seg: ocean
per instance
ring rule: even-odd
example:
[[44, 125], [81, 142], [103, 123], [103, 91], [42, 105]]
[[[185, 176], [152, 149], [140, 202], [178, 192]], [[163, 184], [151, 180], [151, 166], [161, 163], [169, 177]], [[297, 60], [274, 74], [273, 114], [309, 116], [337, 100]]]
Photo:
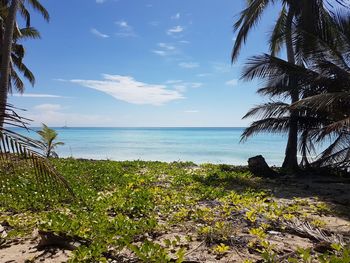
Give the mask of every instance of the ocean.
[[[56, 151], [60, 157], [68, 157], [92, 159], [129, 160], [166, 161], [166, 162], [179, 161], [191, 161], [198, 164], [205, 163], [222, 163], [238, 165], [246, 165], [248, 158], [260, 154], [264, 156], [269, 165], [282, 165], [287, 138], [281, 135], [261, 134], [251, 138], [246, 142], [240, 144], [240, 136], [245, 128], [53, 128], [59, 133], [58, 140], [64, 142], [65, 146], [59, 146]], [[28, 135], [38, 139], [37, 133], [32, 132]], [[29, 134], [25, 131], [21, 131], [22, 134]]]

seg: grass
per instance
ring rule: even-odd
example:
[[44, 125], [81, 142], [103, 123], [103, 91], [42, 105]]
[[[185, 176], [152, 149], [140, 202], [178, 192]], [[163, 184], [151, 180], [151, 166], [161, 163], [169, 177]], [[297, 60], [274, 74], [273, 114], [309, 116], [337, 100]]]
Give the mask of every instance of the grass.
[[[331, 243], [325, 251], [318, 252], [314, 249], [317, 239], [302, 233], [292, 233], [289, 222], [308, 222], [313, 229], [326, 229], [326, 223], [322, 221], [322, 216], [333, 214], [332, 208], [326, 203], [316, 199], [302, 198], [293, 198], [286, 201], [275, 197], [270, 186], [276, 184], [275, 180], [270, 180], [254, 177], [243, 167], [208, 164], [197, 166], [192, 163], [169, 163], [134, 161], [130, 162], [94, 161], [67, 159], [57, 159], [52, 162], [70, 184], [76, 196], [74, 199], [56, 192], [49, 188], [43, 189], [33, 184], [33, 175], [23, 167], [19, 175], [2, 173], [0, 180], [0, 222], [6, 222], [10, 227], [4, 242], [9, 243], [14, 239], [30, 237], [33, 229], [50, 232], [73, 241], [79, 241], [79, 245], [69, 258], [69, 262], [106, 262], [112, 259], [126, 259], [144, 262], [183, 262], [189, 259], [203, 262], [208, 260], [226, 262], [235, 259], [239, 262], [284, 262], [319, 262], [350, 262], [350, 251], [346, 244]], [[308, 239], [309, 246], [301, 246], [294, 240], [287, 242], [287, 235]]]

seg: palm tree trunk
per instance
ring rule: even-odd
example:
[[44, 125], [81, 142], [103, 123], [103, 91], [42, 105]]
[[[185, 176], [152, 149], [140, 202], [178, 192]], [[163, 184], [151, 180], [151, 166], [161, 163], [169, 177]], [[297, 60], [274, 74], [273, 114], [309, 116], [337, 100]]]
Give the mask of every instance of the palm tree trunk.
[[[298, 169], [297, 153], [298, 133], [298, 114], [296, 110], [290, 110], [290, 122], [287, 145], [285, 153], [285, 158], [282, 167], [289, 171], [294, 171]], [[295, 64], [295, 54], [293, 46], [292, 35], [292, 27], [294, 12], [292, 7], [290, 6], [288, 11], [286, 25], [286, 36], [285, 38], [287, 54], [287, 58], [289, 63]], [[290, 90], [291, 103], [296, 103], [299, 99], [299, 93], [296, 88], [297, 82], [291, 78], [290, 82], [290, 86], [291, 92]]]
[[4, 35], [2, 40], [2, 58], [0, 72], [0, 127], [3, 127], [4, 123], [4, 119], [7, 101], [7, 97], [9, 88], [9, 84], [11, 71], [10, 65], [11, 61], [11, 57], [13, 37], [14, 30], [16, 18], [16, 14], [19, 7], [19, 0], [12, 0], [7, 18], [6, 18]]

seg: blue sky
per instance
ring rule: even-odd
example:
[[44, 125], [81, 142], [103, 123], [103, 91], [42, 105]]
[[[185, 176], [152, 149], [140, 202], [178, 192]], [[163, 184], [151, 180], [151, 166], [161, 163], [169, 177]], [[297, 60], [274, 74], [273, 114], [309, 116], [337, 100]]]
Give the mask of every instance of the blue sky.
[[25, 41], [26, 53], [25, 64], [34, 72], [37, 81], [34, 88], [28, 84], [24, 96], [16, 94], [10, 98], [10, 102], [19, 107], [27, 109], [24, 115], [34, 120], [34, 126], [43, 122], [51, 126], [62, 126], [67, 122], [68, 126], [140, 126], [201, 126], [245, 126], [252, 120], [240, 120], [249, 108], [263, 100], [255, 94], [258, 82], [245, 83], [239, 80], [244, 62], [248, 57], [267, 51], [267, 38], [278, 10], [269, 9], [257, 29], [253, 31], [237, 62], [231, 66], [230, 59], [231, 50], [235, 36], [232, 30], [232, 25], [245, 2], [245, 0], [54, 0], [40, 0], [50, 12], [51, 20], [48, 24], [39, 16], [33, 14], [32, 25], [41, 31], [42, 39]]

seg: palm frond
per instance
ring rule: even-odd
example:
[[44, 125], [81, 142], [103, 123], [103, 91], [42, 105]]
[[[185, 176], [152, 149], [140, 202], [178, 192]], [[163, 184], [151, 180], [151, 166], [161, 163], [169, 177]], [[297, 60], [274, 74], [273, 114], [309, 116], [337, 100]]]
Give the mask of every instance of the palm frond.
[[15, 56], [12, 56], [12, 59], [13, 63], [30, 83], [33, 85], [35, 84], [35, 78], [34, 74], [30, 71], [24, 63], [22, 63], [21, 59]]
[[262, 104], [252, 108], [246, 114], [243, 118], [243, 119], [253, 117], [257, 117], [262, 119], [274, 117], [280, 117], [284, 115], [289, 113], [289, 104], [282, 102], [267, 102], [269, 103]]
[[299, 101], [292, 105], [292, 107], [296, 108], [307, 107], [311, 108], [317, 111], [324, 110], [329, 110], [330, 108], [339, 106], [339, 103], [341, 103], [342, 107], [350, 109], [350, 92], [342, 91], [344, 92], [327, 93], [315, 95], [304, 99]]
[[33, 27], [26, 27], [21, 29], [20, 30], [20, 37], [19, 35], [16, 39], [20, 38], [21, 39], [29, 39], [27, 38], [34, 39], [40, 39], [41, 37], [40, 32], [36, 29]]
[[348, 169], [350, 166], [350, 133], [342, 133], [338, 135], [338, 136], [330, 146], [323, 152], [321, 154], [319, 158], [320, 159], [315, 162], [316, 165], [321, 166], [330, 166], [343, 168]]
[[12, 93], [13, 91], [13, 86], [21, 95], [24, 91], [24, 86], [25, 88], [23, 81], [21, 79], [18, 75], [16, 71], [12, 70], [11, 73], [11, 82], [9, 86], [9, 91], [7, 92]]
[[29, 3], [32, 8], [40, 13], [46, 21], [48, 21], [50, 20], [50, 16], [48, 12], [44, 6], [37, 0], [24, 0]]
[[[6, 128], [0, 128], [0, 162], [2, 165], [11, 164], [19, 160], [26, 163], [28, 169], [32, 169], [35, 175], [37, 185], [43, 189], [50, 187], [50, 191], [55, 191], [66, 192], [70, 195], [74, 195], [72, 190], [63, 176], [58, 173], [50, 163], [40, 152], [40, 148], [41, 146], [39, 142], [26, 136], [20, 134], [13, 130]], [[6, 105], [4, 120], [4, 123], [8, 125], [27, 129], [28, 120], [19, 116], [11, 105]], [[11, 166], [16, 171], [16, 166], [15, 164]]]
[[232, 56], [231, 57], [233, 63], [236, 60], [239, 54], [242, 44], [244, 44], [251, 29], [257, 24], [261, 17], [263, 12], [266, 8], [271, 0], [252, 0], [248, 2], [248, 7], [241, 12], [239, 18], [234, 25], [234, 32], [238, 31], [236, 39], [232, 52]]
[[283, 6], [278, 19], [275, 24], [269, 41], [270, 51], [272, 56], [274, 56], [279, 53], [281, 49], [284, 42], [285, 27], [287, 16], [286, 8], [287, 7]]
[[246, 140], [250, 137], [257, 134], [262, 132], [279, 134], [287, 132], [289, 127], [290, 118], [288, 117], [282, 117], [280, 118], [268, 118], [256, 121], [255, 121], [247, 128], [246, 128], [241, 136], [241, 142]]

